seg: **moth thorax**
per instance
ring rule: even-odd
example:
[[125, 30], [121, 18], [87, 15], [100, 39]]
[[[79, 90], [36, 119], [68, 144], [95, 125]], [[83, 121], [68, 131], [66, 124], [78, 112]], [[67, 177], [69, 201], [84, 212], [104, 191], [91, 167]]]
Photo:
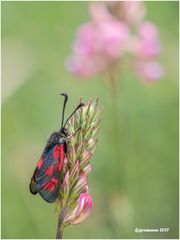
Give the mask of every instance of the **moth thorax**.
[[62, 137], [60, 137], [58, 143], [63, 144], [66, 142], [66, 138]]

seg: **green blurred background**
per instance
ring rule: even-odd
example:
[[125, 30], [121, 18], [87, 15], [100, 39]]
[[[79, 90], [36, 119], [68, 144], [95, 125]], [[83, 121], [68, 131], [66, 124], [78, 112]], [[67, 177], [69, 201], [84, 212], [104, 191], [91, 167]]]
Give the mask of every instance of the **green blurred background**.
[[[76, 27], [88, 20], [88, 2], [2, 2], [2, 164], [2, 238], [54, 238], [56, 229], [56, 217], [53, 204], [48, 204], [38, 196], [34, 196], [29, 193], [28, 185], [36, 163], [44, 147], [46, 140], [50, 134], [60, 126], [60, 111], [62, 107], [62, 99], [58, 93], [66, 91], [69, 95], [69, 101], [66, 116], [70, 113], [81, 95], [86, 101], [89, 97], [95, 98], [99, 97], [103, 110], [103, 117], [97, 150], [92, 160], [93, 170], [89, 177], [90, 192], [93, 198], [94, 208], [88, 219], [79, 225], [70, 227], [65, 230], [64, 238], [178, 238], [178, 63], [178, 2], [169, 1], [163, 2], [146, 2], [147, 12], [147, 19], [151, 20], [159, 27], [163, 49], [161, 59], [166, 71], [165, 78], [154, 84], [147, 84], [139, 80], [130, 69], [123, 74], [119, 74], [118, 85], [118, 111], [116, 111], [119, 126], [120, 142], [119, 146], [115, 139], [114, 104], [113, 96], [103, 77], [94, 77], [88, 80], [77, 80], [64, 68], [64, 60], [71, 52], [71, 47]], [[154, 228], [165, 227], [169, 228], [169, 233], [134, 233], [134, 228]], [[117, 158], [116, 151], [119, 147], [119, 155]]]

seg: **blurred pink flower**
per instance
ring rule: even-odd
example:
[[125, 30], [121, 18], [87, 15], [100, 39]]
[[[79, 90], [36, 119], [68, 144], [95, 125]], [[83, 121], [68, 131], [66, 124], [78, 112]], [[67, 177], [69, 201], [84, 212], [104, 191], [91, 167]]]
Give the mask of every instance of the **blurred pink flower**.
[[143, 22], [139, 27], [138, 31], [139, 35], [136, 43], [134, 51], [136, 56], [139, 58], [151, 58], [155, 57], [160, 54], [161, 49], [161, 45], [159, 39], [159, 33], [157, 28], [153, 23], [149, 22]]
[[143, 1], [108, 1], [110, 2], [106, 2], [106, 4], [112, 14], [116, 16], [119, 19], [129, 24], [129, 25], [136, 26], [142, 22], [146, 13], [146, 10]]
[[106, 6], [107, 5], [102, 3], [96, 2], [94, 2], [89, 5], [89, 7], [90, 15], [93, 22], [100, 23], [100, 25], [103, 21], [107, 21], [112, 20], [114, 19], [113, 15], [109, 12]]
[[87, 193], [81, 193], [79, 198], [78, 200], [78, 204], [74, 210], [71, 213], [67, 214], [64, 220], [65, 223], [72, 224], [78, 224], [85, 220], [91, 211], [92, 207], [92, 200], [91, 196]]
[[109, 13], [102, 3], [92, 3], [90, 8], [90, 12], [92, 17], [92, 21], [85, 24], [81, 25], [77, 31], [76, 37], [75, 41], [73, 45], [73, 54], [66, 62], [66, 67], [72, 72], [80, 76], [88, 76], [105, 70], [116, 60], [123, 55], [127, 39], [128, 39], [128, 28], [126, 24], [117, 20], [112, 16]]
[[125, 22], [127, 22], [132, 25], [138, 25], [143, 19], [145, 15], [146, 11], [143, 1], [121, 1], [121, 11], [123, 16], [124, 14], [124, 18]]
[[[107, 2], [90, 3], [89, 7], [91, 20], [87, 23], [84, 24], [79, 27], [76, 33], [76, 38], [73, 45], [73, 55], [66, 60], [66, 66], [69, 71], [80, 77], [86, 77], [107, 71], [112, 71], [113, 67], [117, 65], [118, 61], [123, 59], [128, 54], [132, 57], [135, 67], [136, 72], [147, 80], [159, 80], [164, 74], [163, 67], [158, 64], [156, 58], [161, 53], [161, 44], [159, 38], [159, 32], [157, 27], [152, 23], [145, 20], [146, 9], [143, 1], [109, 1]], [[149, 72], [154, 69], [157, 70], [153, 73]], [[144, 61], [147, 63], [141, 64], [139, 63]], [[155, 66], [152, 62], [156, 62]]]
[[154, 81], [158, 80], [163, 77], [165, 73], [164, 69], [160, 63], [153, 61], [150, 61], [146, 62], [137, 62], [135, 65], [135, 69], [139, 76], [146, 80], [150, 81]]

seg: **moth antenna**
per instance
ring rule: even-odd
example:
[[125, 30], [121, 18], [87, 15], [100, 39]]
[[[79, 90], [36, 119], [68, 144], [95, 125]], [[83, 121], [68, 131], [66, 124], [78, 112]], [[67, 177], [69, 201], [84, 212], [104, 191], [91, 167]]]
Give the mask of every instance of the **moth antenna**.
[[63, 127], [64, 122], [64, 118], [65, 110], [68, 99], [68, 95], [65, 93], [61, 93], [60, 95], [64, 96], [64, 101], [62, 113], [62, 117], [61, 128]]
[[77, 134], [77, 132], [81, 130], [83, 128], [79, 127], [73, 134], [67, 137], [67, 139], [69, 139], [73, 137], [73, 136]]
[[65, 128], [65, 124], [66, 125], [68, 121], [73, 115], [80, 107], [84, 106], [84, 103], [80, 103], [73, 112], [68, 118], [65, 123], [64, 126]]

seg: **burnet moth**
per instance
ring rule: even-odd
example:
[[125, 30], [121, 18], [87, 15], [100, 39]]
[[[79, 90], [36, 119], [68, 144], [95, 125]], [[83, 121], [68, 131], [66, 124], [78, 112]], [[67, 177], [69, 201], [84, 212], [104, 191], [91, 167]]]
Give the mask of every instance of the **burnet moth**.
[[[64, 101], [62, 113], [62, 119], [61, 126], [60, 130], [56, 131], [52, 133], [48, 140], [43, 152], [37, 164], [29, 186], [30, 192], [35, 195], [35, 194], [39, 193], [44, 200], [50, 203], [56, 201], [59, 192], [61, 187], [62, 175], [62, 171], [64, 159], [67, 152], [68, 140], [71, 136], [70, 137], [66, 128], [66, 125], [68, 121], [77, 110], [85, 104], [81, 103], [79, 104], [64, 124], [64, 115], [67, 102], [68, 98], [68, 95], [64, 93], [60, 94], [64, 97]], [[80, 129], [79, 127], [73, 135]]]

